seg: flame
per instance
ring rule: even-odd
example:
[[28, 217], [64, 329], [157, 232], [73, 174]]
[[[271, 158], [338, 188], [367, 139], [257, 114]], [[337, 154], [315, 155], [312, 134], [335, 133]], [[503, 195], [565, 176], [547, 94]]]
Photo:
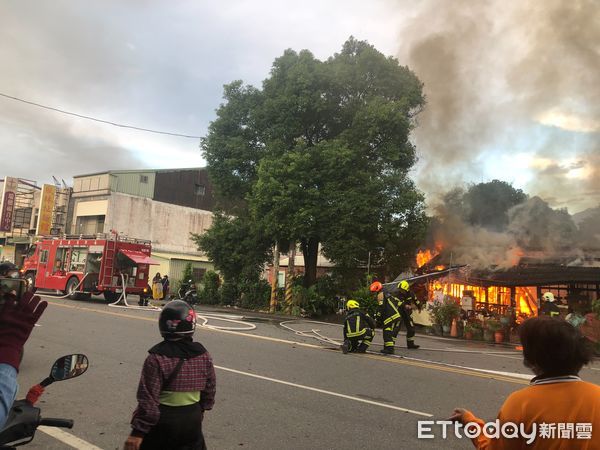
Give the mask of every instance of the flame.
[[[440, 254], [442, 247], [440, 244], [436, 244], [434, 251], [429, 249], [417, 251], [416, 259], [417, 267], [421, 268], [435, 257]], [[436, 266], [436, 270], [439, 270]]]

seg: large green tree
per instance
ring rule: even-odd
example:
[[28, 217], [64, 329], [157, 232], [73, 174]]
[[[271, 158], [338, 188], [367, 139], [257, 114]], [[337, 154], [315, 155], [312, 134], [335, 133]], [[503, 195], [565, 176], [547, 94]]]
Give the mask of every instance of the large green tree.
[[338, 266], [351, 267], [366, 261], [369, 251], [383, 246], [386, 269], [393, 274], [409, 260], [422, 237], [426, 223], [423, 198], [408, 177], [408, 172], [416, 160], [415, 149], [409, 140], [415, 116], [424, 105], [421, 83], [408, 68], [400, 66], [395, 59], [386, 57], [366, 42], [350, 38], [340, 51], [325, 61], [318, 60], [308, 51], [297, 52], [289, 50], [275, 60], [270, 74], [260, 90], [237, 81], [225, 87], [224, 102], [201, 145], [222, 206], [233, 214], [247, 214], [253, 230], [260, 230], [270, 237], [272, 242], [285, 240], [300, 243], [305, 258], [305, 284], [310, 287], [315, 281], [319, 247]]

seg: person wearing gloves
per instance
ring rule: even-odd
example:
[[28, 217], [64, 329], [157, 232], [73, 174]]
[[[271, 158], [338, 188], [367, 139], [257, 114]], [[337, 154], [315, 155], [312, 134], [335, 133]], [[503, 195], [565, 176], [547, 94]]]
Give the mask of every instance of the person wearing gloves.
[[20, 300], [9, 294], [5, 295], [0, 301], [0, 322], [0, 429], [4, 426], [18, 389], [17, 375], [22, 357], [24, 345], [29, 337], [34, 326], [45, 310], [48, 304], [46, 301], [41, 301], [40, 297], [27, 291]]
[[372, 341], [374, 336], [375, 324], [374, 320], [367, 314], [360, 309], [360, 304], [355, 300], [348, 300], [347, 305], [348, 312], [346, 316], [343, 331], [344, 341], [341, 347], [344, 354], [350, 352], [365, 353]]

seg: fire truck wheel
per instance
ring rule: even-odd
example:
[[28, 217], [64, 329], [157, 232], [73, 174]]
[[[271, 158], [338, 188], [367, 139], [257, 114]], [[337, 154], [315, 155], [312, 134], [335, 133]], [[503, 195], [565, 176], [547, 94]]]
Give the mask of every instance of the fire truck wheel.
[[79, 299], [79, 295], [75, 292], [77, 289], [80, 282], [79, 281], [77, 277], [71, 277], [68, 281], [66, 286], [66, 290], [65, 294], [69, 294], [69, 298], [75, 300]]
[[36, 290], [35, 285], [35, 274], [30, 272], [25, 275], [25, 279], [27, 283], [27, 290], [30, 292], [35, 293]]
[[112, 303], [117, 301], [121, 295], [122, 294], [110, 291], [104, 291], [103, 295], [104, 295], [105, 300]]

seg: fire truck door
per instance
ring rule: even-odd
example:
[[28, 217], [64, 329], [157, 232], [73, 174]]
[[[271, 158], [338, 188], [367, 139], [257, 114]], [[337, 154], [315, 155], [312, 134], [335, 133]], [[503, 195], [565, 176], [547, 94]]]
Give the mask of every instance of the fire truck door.
[[46, 288], [46, 279], [51, 273], [47, 272], [48, 268], [48, 262], [50, 250], [50, 245], [46, 243], [40, 243], [38, 250], [38, 262], [36, 274], [35, 286], [38, 288]]
[[64, 291], [66, 288], [67, 278], [67, 274], [65, 269], [68, 265], [68, 261], [70, 253], [70, 249], [66, 247], [59, 247], [55, 249], [54, 256], [51, 251], [47, 263], [47, 270], [49, 274], [46, 278], [46, 288]]

